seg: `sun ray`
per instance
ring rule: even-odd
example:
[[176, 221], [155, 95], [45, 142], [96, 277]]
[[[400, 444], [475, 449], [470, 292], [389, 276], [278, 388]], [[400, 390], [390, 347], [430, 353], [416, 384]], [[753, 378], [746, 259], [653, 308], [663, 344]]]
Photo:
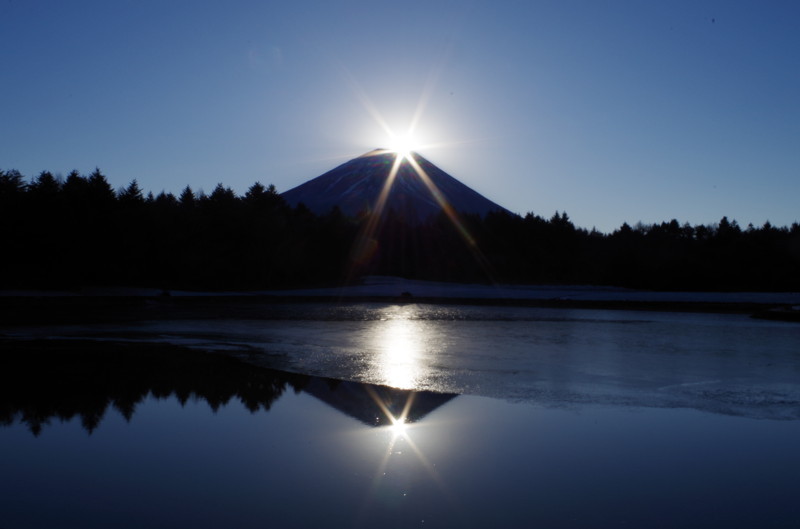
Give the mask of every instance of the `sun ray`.
[[[395, 153], [395, 159], [378, 197], [370, 213], [365, 226], [355, 243], [352, 259], [354, 263], [365, 262], [376, 245], [375, 237], [387, 200], [402, 164], [407, 163], [418, 176], [461, 237], [475, 260], [490, 280], [494, 282], [489, 263], [478, 247], [475, 240], [461, 219], [459, 215], [416, 159], [413, 152], [404, 155], [399, 152], [385, 149], [379, 149], [369, 154], [377, 155], [391, 152]], [[348, 281], [352, 280], [352, 274], [356, 269], [351, 269]]]
[[467, 244], [471, 247], [475, 247], [476, 244], [474, 239], [465, 227], [458, 214], [428, 175], [426, 171], [423, 169], [412, 155], [408, 157], [408, 162], [428, 189], [434, 199], [439, 205], [454, 226], [459, 232]]
[[364, 108], [371, 116], [379, 126], [383, 129], [385, 133], [391, 137], [393, 133], [391, 128], [365, 91], [347, 68], [342, 65], [339, 65], [346, 79], [350, 85], [356, 97]]
[[[477, 262], [492, 280], [489, 263], [478, 248], [475, 240], [455, 210], [414, 157], [414, 151], [424, 149], [472, 142], [458, 142], [417, 144], [413, 138], [439, 80], [449, 50], [445, 50], [439, 58], [438, 62], [430, 71], [410, 122], [406, 134], [402, 135], [395, 132], [352, 73], [344, 65], [339, 65], [358, 100], [375, 122], [386, 134], [391, 144], [388, 149], [379, 149], [370, 153], [375, 155], [390, 152], [395, 153], [395, 160], [364, 226], [353, 248], [352, 261], [355, 265], [366, 262], [377, 247], [375, 235], [380, 224], [387, 200], [402, 164], [407, 161], [420, 178], [444, 213], [456, 229]], [[346, 280], [351, 281], [356, 270], [353, 265]]]
[[408, 414], [415, 395], [411, 392], [404, 406], [403, 412], [398, 416], [396, 418], [383, 400], [374, 389], [368, 386], [364, 386], [369, 395], [376, 404], [387, 419], [393, 423], [398, 420], [406, 421]]
[[409, 127], [409, 135], [413, 135], [421, 119], [429, 101], [436, 88], [439, 83], [439, 79], [452, 49], [452, 39], [449, 43], [440, 53], [436, 64], [432, 66], [416, 108]]
[[374, 390], [367, 388], [370, 395], [392, 424], [389, 427], [390, 437], [383, 455], [379, 461], [369, 487], [369, 491], [359, 511], [358, 518], [365, 516], [372, 498], [378, 491], [385, 477], [388, 466], [398, 442], [402, 440], [415, 456], [430, 479], [439, 489], [447, 501], [459, 509], [460, 503], [451, 490], [443, 480], [436, 468], [413, 439], [411, 433], [412, 425], [408, 423], [407, 418], [413, 403], [416, 393], [410, 392], [400, 415], [395, 418], [386, 404]]
[[[371, 253], [375, 243], [374, 237], [381, 219], [383, 211], [394, 181], [400, 168], [402, 162], [402, 158], [396, 157], [379, 195], [369, 215], [364, 228], [358, 237], [354, 246], [352, 260], [357, 263], [366, 261]], [[389, 151], [379, 150], [373, 154], [382, 154]], [[352, 279], [352, 277], [348, 277], [348, 281]]]
[[479, 248], [474, 238], [464, 224], [458, 213], [447, 200], [426, 172], [412, 155], [407, 158], [408, 162], [429, 190], [431, 194], [462, 238], [473, 257], [493, 284], [495, 282], [491, 270], [490, 264]]

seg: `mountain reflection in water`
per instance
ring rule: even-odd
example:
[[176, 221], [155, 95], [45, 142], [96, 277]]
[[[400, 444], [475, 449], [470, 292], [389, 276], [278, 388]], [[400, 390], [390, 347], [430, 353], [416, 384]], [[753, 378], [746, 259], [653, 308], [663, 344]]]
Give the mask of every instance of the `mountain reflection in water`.
[[405, 422], [415, 422], [458, 395], [409, 390], [295, 374], [252, 366], [228, 356], [186, 349], [172, 345], [76, 341], [55, 341], [5, 342], [0, 360], [0, 425], [25, 424], [36, 437], [54, 418], [64, 422], [79, 416], [83, 428], [90, 434], [97, 428], [111, 407], [130, 422], [137, 408], [149, 395], [161, 399], [174, 397], [183, 405], [190, 400], [204, 400], [214, 412], [232, 400], [239, 400], [250, 412], [267, 411], [288, 390], [307, 393], [345, 414], [371, 426], [390, 425], [401, 419]]
[[[144, 342], [124, 344], [75, 340], [0, 341], [0, 420], [9, 426], [0, 431], [0, 528], [21, 528], [262, 527], [301, 528], [309, 527], [392, 528], [576, 527], [795, 528], [800, 517], [800, 460], [795, 456], [800, 439], [800, 421], [753, 418], [678, 407], [643, 407], [603, 404], [577, 407], [514, 403], [477, 396], [416, 392], [286, 373], [252, 366], [224, 355]], [[372, 350], [380, 358], [405, 339], [405, 327], [381, 324], [380, 331], [365, 336], [379, 346]], [[384, 428], [405, 416], [412, 427]]]

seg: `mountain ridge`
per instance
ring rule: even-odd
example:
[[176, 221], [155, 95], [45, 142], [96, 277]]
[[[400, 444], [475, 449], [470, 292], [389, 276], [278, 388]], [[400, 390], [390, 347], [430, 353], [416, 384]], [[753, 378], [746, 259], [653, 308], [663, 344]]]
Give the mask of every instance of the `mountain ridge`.
[[[396, 161], [397, 153], [384, 149], [375, 149], [348, 161], [313, 179], [282, 193], [283, 198], [293, 207], [302, 203], [316, 214], [327, 214], [336, 206], [348, 217], [376, 211], [381, 193]], [[439, 168], [418, 153], [413, 152], [401, 161], [387, 196], [384, 211], [392, 210], [413, 224], [422, 223], [443, 210], [442, 202], [450, 205], [458, 213], [484, 216], [491, 211], [508, 211], [501, 206], [488, 199]], [[417, 166], [423, 171], [421, 175], [417, 170]]]

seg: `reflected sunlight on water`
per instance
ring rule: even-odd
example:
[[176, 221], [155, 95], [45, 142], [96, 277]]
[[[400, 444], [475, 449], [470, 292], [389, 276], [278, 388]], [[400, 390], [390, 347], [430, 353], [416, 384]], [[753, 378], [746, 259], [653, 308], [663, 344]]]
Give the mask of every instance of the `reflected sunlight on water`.
[[375, 348], [379, 353], [380, 357], [378, 361], [380, 373], [380, 383], [403, 389], [411, 389], [415, 387], [422, 371], [421, 358], [423, 351], [423, 335], [424, 331], [418, 321], [408, 319], [409, 312], [402, 312], [393, 318], [382, 322], [376, 326]]
[[[0, 369], [0, 527], [366, 527], [623, 527], [795, 527], [800, 515], [797, 447], [800, 442], [798, 327], [754, 320], [742, 315], [648, 313], [645, 321], [640, 313], [477, 307], [445, 307], [408, 303], [395, 305], [348, 305], [328, 319], [333, 308], [308, 305], [316, 319], [233, 320], [173, 320], [95, 329], [92, 340], [33, 340], [16, 345], [7, 340]], [[153, 343], [166, 337], [229, 351], [232, 345], [249, 344], [244, 360], [287, 366], [291, 372], [262, 369], [220, 354]], [[449, 393], [417, 392], [360, 383], [359, 379], [402, 388], [446, 389]], [[108, 340], [124, 331], [130, 342]], [[456, 394], [473, 392], [500, 398]]]
[[688, 407], [706, 411], [763, 418], [797, 419], [800, 388], [797, 352], [800, 335], [795, 324], [752, 319], [746, 314], [680, 313], [427, 304], [421, 303], [347, 303], [337, 304], [304, 303], [288, 304], [255, 303], [259, 318], [160, 319], [135, 323], [49, 326], [13, 329], [14, 336], [47, 339], [85, 338], [174, 344], [228, 354], [260, 366], [302, 374], [409, 389], [466, 394], [559, 405], [597, 403]]

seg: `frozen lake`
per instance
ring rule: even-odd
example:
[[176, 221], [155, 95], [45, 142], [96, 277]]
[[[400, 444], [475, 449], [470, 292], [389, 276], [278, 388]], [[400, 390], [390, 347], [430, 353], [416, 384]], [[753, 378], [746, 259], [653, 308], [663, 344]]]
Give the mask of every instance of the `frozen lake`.
[[207, 350], [222, 350], [257, 365], [299, 373], [410, 389], [467, 394], [557, 406], [596, 403], [658, 407], [680, 407], [763, 418], [800, 418], [800, 324], [753, 319], [741, 314], [682, 313], [376, 303], [316, 304], [270, 304], [250, 310], [250, 319], [227, 319], [224, 305], [203, 318], [150, 321], [112, 325], [11, 328], [5, 334], [23, 337], [91, 337], [95, 339], [153, 341], [187, 345]]
[[[226, 319], [224, 309], [213, 318], [148, 321], [122, 325], [24, 327], [0, 331], [10, 338], [91, 339], [101, 347], [89, 359], [66, 347], [20, 367], [6, 363], [2, 408], [6, 424], [0, 430], [0, 527], [317, 527], [726, 527], [797, 527], [800, 522], [800, 456], [800, 325], [757, 320], [736, 315], [393, 304], [267, 304], [250, 319]], [[156, 343], [186, 344], [198, 350], [221, 351], [247, 362], [234, 367], [190, 360], [164, 366], [161, 351], [146, 353]], [[121, 340], [139, 344], [129, 351], [111, 343]], [[404, 413], [411, 422], [404, 427], [392, 426]]]

